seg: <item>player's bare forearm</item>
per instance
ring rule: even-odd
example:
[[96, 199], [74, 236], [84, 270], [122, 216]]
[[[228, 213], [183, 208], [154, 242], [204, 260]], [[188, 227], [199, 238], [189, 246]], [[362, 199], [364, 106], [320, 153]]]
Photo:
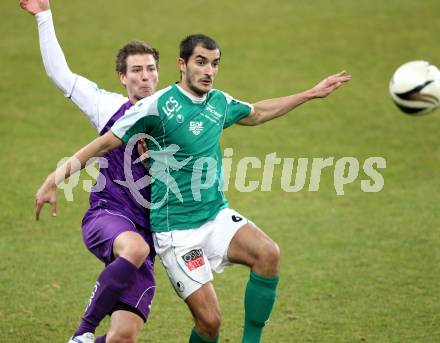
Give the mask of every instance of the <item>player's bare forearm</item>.
[[52, 216], [56, 216], [56, 189], [57, 185], [76, 172], [85, 167], [88, 161], [95, 157], [100, 157], [104, 155], [108, 152], [121, 145], [123, 142], [110, 131], [104, 135], [99, 137], [81, 149], [77, 152], [63, 164], [47, 177], [45, 181], [35, 195], [35, 212], [36, 220], [39, 220], [40, 213], [45, 203], [49, 203], [51, 206], [51, 210]]
[[110, 131], [105, 134], [97, 138], [87, 145], [78, 151], [62, 165], [58, 167], [55, 173], [56, 174], [55, 181], [57, 185], [63, 181], [74, 173], [84, 168], [88, 162], [94, 158], [104, 156], [108, 152], [121, 145], [122, 141], [118, 138]]
[[44, 11], [49, 9], [50, 5], [49, 0], [20, 0], [20, 5], [22, 9], [33, 15], [37, 15], [36, 14]]
[[263, 100], [253, 104], [253, 111], [250, 116], [247, 117], [240, 121], [240, 124], [245, 125], [258, 125], [273, 119], [280, 117], [289, 112], [295, 108], [308, 101], [312, 99], [308, 91], [288, 96], [279, 98]]
[[343, 84], [351, 80], [351, 76], [343, 70], [342, 72], [330, 76], [320, 82], [312, 88], [306, 91], [288, 96], [272, 99], [263, 100], [253, 104], [253, 111], [249, 116], [241, 120], [239, 123], [243, 125], [258, 125], [268, 121], [282, 116], [308, 101], [314, 99], [326, 97], [337, 89]]

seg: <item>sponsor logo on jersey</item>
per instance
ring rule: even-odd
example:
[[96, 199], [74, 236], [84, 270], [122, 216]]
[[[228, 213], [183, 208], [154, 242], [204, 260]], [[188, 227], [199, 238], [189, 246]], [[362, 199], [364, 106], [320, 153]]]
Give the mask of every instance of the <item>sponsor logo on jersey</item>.
[[204, 265], [205, 263], [203, 255], [203, 250], [201, 249], [193, 249], [187, 253], [182, 256], [182, 258], [189, 270], [192, 271]]
[[200, 115], [217, 125], [219, 125], [219, 123], [223, 121], [223, 115], [217, 111], [216, 112], [216, 108], [213, 105], [209, 104], [207, 104], [203, 112], [200, 113]]
[[200, 134], [203, 129], [203, 122], [191, 121], [190, 120], [189, 126], [189, 130], [196, 136]]
[[183, 123], [184, 121], [184, 116], [181, 114], [177, 114], [175, 119], [177, 119], [175, 120], [179, 123]]
[[182, 107], [177, 100], [176, 101], [172, 95], [167, 101], [166, 101], [164, 106], [162, 106], [162, 110], [164, 111], [168, 118], [170, 118], [174, 116], [174, 114], [178, 112]]
[[222, 117], [222, 114], [216, 111], [216, 109], [213, 105], [209, 104], [208, 103], [205, 109], [209, 112], [212, 113], [215, 117], [220, 118]]

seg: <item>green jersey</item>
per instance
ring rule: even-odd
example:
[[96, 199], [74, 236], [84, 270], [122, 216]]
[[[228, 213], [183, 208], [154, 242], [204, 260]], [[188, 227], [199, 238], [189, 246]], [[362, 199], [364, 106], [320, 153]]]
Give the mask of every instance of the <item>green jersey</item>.
[[137, 140], [138, 134], [145, 134], [150, 158], [151, 190], [151, 199], [150, 218], [152, 231], [156, 232], [197, 228], [214, 218], [220, 210], [228, 206], [223, 190], [222, 156], [220, 148], [220, 139], [223, 130], [251, 113], [252, 105], [237, 100], [222, 91], [213, 89], [202, 99], [192, 96], [177, 85], [172, 85], [148, 97], [139, 101], [124, 114], [112, 127], [112, 132], [127, 144], [132, 138]]

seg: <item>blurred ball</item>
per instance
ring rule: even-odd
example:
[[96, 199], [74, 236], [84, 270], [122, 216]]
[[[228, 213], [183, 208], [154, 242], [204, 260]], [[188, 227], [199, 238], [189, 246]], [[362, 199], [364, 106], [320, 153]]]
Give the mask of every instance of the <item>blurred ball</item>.
[[440, 106], [440, 72], [438, 68], [426, 61], [411, 61], [400, 66], [395, 72], [389, 84], [389, 91], [394, 102], [400, 110], [409, 115], [421, 115], [430, 113]]

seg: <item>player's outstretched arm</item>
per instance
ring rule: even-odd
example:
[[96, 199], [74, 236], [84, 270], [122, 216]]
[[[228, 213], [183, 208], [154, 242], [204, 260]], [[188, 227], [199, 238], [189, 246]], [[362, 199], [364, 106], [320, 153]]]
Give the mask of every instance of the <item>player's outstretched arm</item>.
[[72, 100], [90, 120], [95, 127], [98, 127], [99, 119], [96, 110], [99, 97], [97, 85], [91, 81], [72, 72], [69, 67], [62, 49], [57, 39], [52, 16], [50, 9], [49, 0], [20, 0], [21, 7], [28, 12], [35, 15], [38, 25], [39, 43], [41, 55], [46, 73], [50, 80], [62, 91], [64, 95]]
[[50, 6], [49, 0], [20, 0], [20, 5], [22, 9], [33, 15], [35, 15], [41, 12], [48, 10]]
[[119, 94], [106, 92], [102, 90], [93, 82], [82, 76], [72, 72], [68, 64], [63, 51], [58, 41], [50, 8], [49, 0], [20, 0], [20, 4], [23, 9], [29, 13], [34, 14], [38, 25], [38, 29], [40, 52], [46, 73], [50, 80], [63, 92], [64, 96], [72, 100], [87, 117], [92, 124], [100, 132], [105, 124], [109, 119], [108, 115], [113, 115], [115, 110], [125, 101], [125, 97]]
[[70, 97], [77, 77], [76, 75], [72, 73], [68, 65], [60, 45], [57, 39], [48, 0], [21, 0], [20, 5], [23, 9], [30, 13], [35, 15], [38, 26], [39, 42], [41, 54], [46, 73], [55, 85], [63, 92], [66, 97]]
[[100, 157], [119, 146], [122, 145], [122, 141], [118, 138], [109, 130], [107, 133], [99, 137], [78, 151], [62, 165], [47, 177], [45, 181], [38, 190], [35, 196], [35, 212], [36, 220], [39, 221], [40, 213], [45, 203], [49, 203], [51, 206], [51, 210], [52, 216], [56, 216], [56, 191], [57, 185], [76, 172], [85, 167], [88, 161], [95, 157]]
[[253, 104], [253, 110], [249, 116], [239, 121], [239, 124], [246, 125], [258, 125], [284, 115], [300, 105], [310, 100], [320, 98], [326, 97], [345, 83], [351, 80], [351, 76], [345, 71], [332, 75], [326, 78], [309, 90], [299, 93], [284, 97], [272, 99], [263, 100]]

